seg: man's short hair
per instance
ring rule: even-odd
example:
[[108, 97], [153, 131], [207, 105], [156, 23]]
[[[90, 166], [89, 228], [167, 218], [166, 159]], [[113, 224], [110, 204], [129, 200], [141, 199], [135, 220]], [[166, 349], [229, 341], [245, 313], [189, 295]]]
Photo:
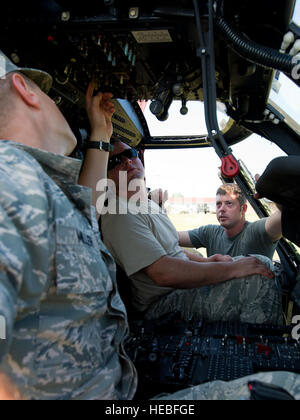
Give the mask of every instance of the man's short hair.
[[241, 207], [247, 203], [247, 199], [246, 197], [239, 186], [235, 184], [231, 183], [233, 184], [225, 184], [219, 188], [216, 195], [227, 195], [227, 194], [231, 195], [235, 195], [239, 201]]

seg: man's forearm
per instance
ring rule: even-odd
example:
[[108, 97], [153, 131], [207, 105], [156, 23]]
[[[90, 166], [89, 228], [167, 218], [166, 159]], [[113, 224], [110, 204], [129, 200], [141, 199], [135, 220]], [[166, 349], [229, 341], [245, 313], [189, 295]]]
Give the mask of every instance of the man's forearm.
[[271, 279], [275, 275], [260, 261], [251, 257], [232, 262], [208, 263], [202, 263], [187, 261], [170, 257], [164, 257], [145, 269], [144, 273], [160, 287], [168, 287], [182, 289], [188, 289], [195, 288], [222, 283], [231, 280], [245, 277], [253, 275], [261, 275]]
[[234, 268], [231, 263], [202, 263], [182, 260], [173, 258], [165, 257], [163, 263], [156, 266], [158, 267], [152, 267], [152, 270], [145, 271], [146, 274], [156, 282], [159, 286], [176, 288], [181, 289], [185, 289], [198, 288], [204, 286], [218, 284], [234, 278]]
[[174, 265], [166, 278], [167, 286], [182, 289], [198, 288], [200, 287], [222, 283], [235, 278], [234, 271], [231, 263], [211, 263], [203, 262], [199, 264], [200, 261], [194, 261], [188, 262], [185, 266], [184, 261], [177, 261]]
[[270, 238], [275, 242], [281, 239], [282, 237], [282, 212], [279, 210], [271, 216], [267, 218], [266, 225], [266, 231]]
[[97, 184], [100, 180], [107, 179], [107, 172], [108, 158], [109, 154], [107, 152], [94, 149], [89, 149], [86, 154], [85, 161], [84, 161], [80, 177], [78, 182], [80, 185], [88, 187], [92, 189], [93, 204], [96, 208], [96, 205], [98, 198], [101, 193], [97, 193], [96, 188]]
[[[91, 128], [91, 136], [89, 140], [92, 142], [101, 142], [109, 143], [113, 132], [113, 129], [111, 119], [114, 112], [114, 106], [111, 100], [113, 95], [109, 93], [99, 93], [94, 96], [94, 84], [90, 82], [86, 96], [86, 106]], [[107, 168], [109, 155], [107, 152], [94, 149], [88, 149], [86, 155], [78, 182], [80, 185], [88, 187], [92, 189], [93, 200], [93, 204], [96, 208], [98, 198], [101, 193], [97, 193], [96, 189], [98, 182], [107, 179]], [[101, 209], [97, 208], [99, 214]]]

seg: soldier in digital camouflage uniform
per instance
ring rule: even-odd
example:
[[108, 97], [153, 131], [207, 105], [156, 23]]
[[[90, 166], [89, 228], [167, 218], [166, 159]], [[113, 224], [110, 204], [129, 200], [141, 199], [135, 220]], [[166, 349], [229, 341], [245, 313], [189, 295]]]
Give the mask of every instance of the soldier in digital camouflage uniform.
[[188, 400], [192, 401], [201, 400], [249, 400], [251, 395], [247, 384], [252, 381], [258, 381], [267, 384], [279, 387], [290, 394], [295, 400], [300, 400], [300, 375], [287, 372], [268, 372], [266, 373], [260, 373], [229, 382], [217, 381], [194, 387], [170, 395], [160, 396], [156, 398], [161, 401], [165, 400], [169, 401]]
[[[2, 64], [0, 89], [8, 89], [14, 96], [13, 113], [22, 119], [21, 133], [17, 133], [18, 121], [14, 121], [13, 130], [9, 132], [9, 123], [0, 125], [1, 139], [8, 133], [11, 140], [21, 140], [24, 144], [4, 140], [0, 142], [0, 314], [6, 320], [6, 340], [0, 340], [0, 382], [3, 375], [11, 379], [25, 399], [132, 399], [136, 389], [136, 373], [134, 367], [125, 354], [123, 344], [127, 331], [126, 311], [117, 291], [114, 261], [100, 240], [98, 224], [92, 202], [92, 194], [90, 190], [77, 184], [82, 162], [50, 152], [46, 149], [71, 152], [76, 143], [74, 136], [51, 99], [26, 78], [27, 75], [46, 91], [51, 87], [51, 77], [35, 70], [20, 69], [22, 73], [15, 73], [17, 69], [1, 54]], [[37, 141], [34, 131], [29, 131], [26, 118], [32, 116], [35, 126], [37, 118], [44, 119], [40, 105], [45, 105], [47, 114], [52, 118], [53, 130], [62, 129], [61, 138], [56, 145], [54, 136], [48, 146], [49, 132], [41, 137], [41, 149], [27, 146]]]

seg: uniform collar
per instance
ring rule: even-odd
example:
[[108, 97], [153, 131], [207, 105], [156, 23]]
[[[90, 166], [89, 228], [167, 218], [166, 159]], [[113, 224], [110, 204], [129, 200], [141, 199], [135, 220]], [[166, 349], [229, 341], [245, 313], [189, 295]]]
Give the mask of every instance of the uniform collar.
[[31, 155], [41, 166], [46, 173], [63, 191], [82, 213], [83, 212], [90, 222], [94, 224], [91, 210], [92, 206], [92, 189], [78, 185], [78, 181], [82, 164], [80, 160], [56, 154], [39, 149], [33, 148], [23, 144], [7, 140], [1, 140], [0, 144], [6, 144], [17, 148]]
[[29, 154], [36, 159], [47, 173], [52, 177], [52, 173], [57, 176], [61, 176], [64, 180], [64, 182], [69, 182], [75, 184], [77, 184], [82, 164], [80, 160], [56, 154], [43, 150], [35, 148], [19, 143], [8, 140], [1, 140], [1, 144], [2, 143], [8, 144], [17, 148], [23, 150]]

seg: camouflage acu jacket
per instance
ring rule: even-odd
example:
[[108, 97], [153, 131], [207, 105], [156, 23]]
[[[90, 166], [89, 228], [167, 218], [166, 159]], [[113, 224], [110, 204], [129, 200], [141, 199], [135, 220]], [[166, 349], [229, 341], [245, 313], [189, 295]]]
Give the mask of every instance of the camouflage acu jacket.
[[89, 189], [77, 185], [81, 162], [7, 141], [0, 141], [0, 315], [6, 326], [6, 340], [0, 339], [0, 370], [13, 379], [27, 398], [32, 399], [132, 399], [136, 389], [136, 373], [134, 367], [125, 355], [122, 344], [127, 333], [126, 311], [117, 291], [115, 275], [115, 265], [112, 258], [100, 240], [100, 236]]

